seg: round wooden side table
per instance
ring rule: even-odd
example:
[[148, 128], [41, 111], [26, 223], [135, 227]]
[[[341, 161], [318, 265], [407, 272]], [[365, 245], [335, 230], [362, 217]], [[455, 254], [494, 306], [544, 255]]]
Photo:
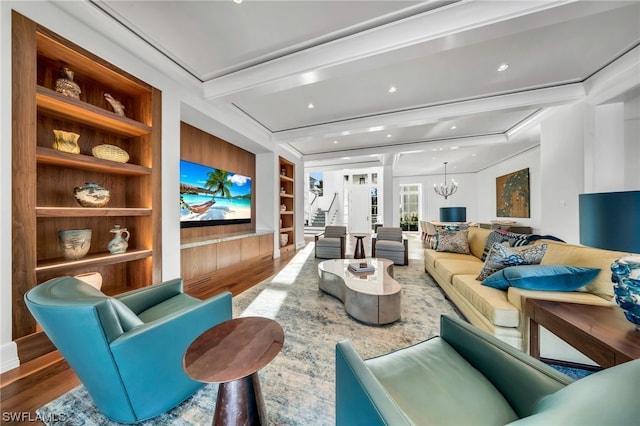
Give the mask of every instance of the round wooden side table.
[[207, 383], [219, 383], [217, 399], [212, 425], [268, 425], [268, 419], [259, 381], [258, 371], [269, 363], [280, 351], [284, 342], [284, 330], [275, 320], [259, 317], [243, 317], [224, 322], [209, 329], [192, 342], [186, 351], [183, 360], [183, 368], [188, 375], [195, 380]]

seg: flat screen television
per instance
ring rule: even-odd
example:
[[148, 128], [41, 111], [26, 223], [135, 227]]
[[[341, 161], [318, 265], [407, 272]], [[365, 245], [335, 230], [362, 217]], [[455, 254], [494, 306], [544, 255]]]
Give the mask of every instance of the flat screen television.
[[181, 228], [247, 223], [251, 223], [252, 181], [250, 177], [227, 171], [183, 160], [180, 160], [180, 222]]

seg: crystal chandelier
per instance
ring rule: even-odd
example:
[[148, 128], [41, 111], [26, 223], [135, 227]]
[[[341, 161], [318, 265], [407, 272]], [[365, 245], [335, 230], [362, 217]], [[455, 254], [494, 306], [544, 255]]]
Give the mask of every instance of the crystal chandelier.
[[434, 184], [434, 190], [438, 195], [442, 196], [446, 199], [457, 191], [458, 187], [458, 183], [452, 178], [450, 187], [447, 183], [447, 173], [446, 169], [448, 162], [444, 162], [445, 170], [445, 176], [444, 183], [438, 184], [440, 185]]

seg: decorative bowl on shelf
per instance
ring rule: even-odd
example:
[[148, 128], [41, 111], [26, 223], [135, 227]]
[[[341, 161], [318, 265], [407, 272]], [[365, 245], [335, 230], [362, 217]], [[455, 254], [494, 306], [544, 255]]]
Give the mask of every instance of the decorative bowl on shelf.
[[613, 287], [615, 295], [615, 299], [619, 306], [624, 310], [624, 314], [627, 319], [636, 326], [636, 330], [640, 330], [640, 256], [628, 256], [613, 262], [611, 266]]
[[89, 251], [91, 243], [92, 229], [73, 229], [71, 230], [63, 230], [59, 231], [60, 246], [62, 254], [65, 259], [70, 261], [82, 259]]
[[87, 182], [84, 186], [74, 188], [74, 195], [79, 204], [84, 207], [90, 207], [97, 208], [106, 206], [110, 200], [110, 191], [96, 183]]
[[97, 158], [109, 160], [124, 163], [128, 162], [130, 157], [128, 153], [124, 150], [117, 146], [108, 144], [101, 144], [103, 145], [98, 145], [92, 148], [92, 155]]

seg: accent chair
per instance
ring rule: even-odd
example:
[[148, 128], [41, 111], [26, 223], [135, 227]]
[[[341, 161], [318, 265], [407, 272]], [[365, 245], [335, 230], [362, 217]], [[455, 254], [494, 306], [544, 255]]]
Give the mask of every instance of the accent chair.
[[438, 232], [434, 224], [430, 222], [426, 221], [425, 222], [426, 232], [426, 236], [425, 238], [429, 246], [429, 248], [433, 248], [436, 237], [436, 236]]
[[315, 257], [317, 258], [330, 259], [345, 258], [346, 240], [346, 226], [340, 226], [330, 225], [325, 227], [325, 231], [322, 233], [315, 236]]
[[408, 240], [403, 238], [402, 229], [399, 227], [380, 227], [372, 239], [372, 257], [386, 258], [393, 261], [395, 265], [408, 265]]
[[460, 319], [445, 315], [441, 316], [440, 335], [394, 352], [363, 361], [348, 340], [336, 344], [336, 426], [368, 425], [476, 425], [485, 424], [519, 426], [574, 425], [593, 425], [624, 426], [638, 423], [638, 379], [640, 375], [640, 359], [627, 362], [595, 373], [576, 381], [538, 360]]
[[77, 375], [93, 399], [99, 411], [112, 420], [123, 423], [133, 423], [154, 417], [172, 408], [189, 397], [204, 385], [189, 378], [183, 371], [182, 358], [189, 344], [202, 333], [217, 324], [232, 318], [231, 294], [226, 292], [203, 301], [184, 294], [182, 279], [176, 279], [111, 297], [84, 282], [72, 277], [58, 277], [45, 282], [28, 291], [25, 296], [27, 306], [41, 327]]

